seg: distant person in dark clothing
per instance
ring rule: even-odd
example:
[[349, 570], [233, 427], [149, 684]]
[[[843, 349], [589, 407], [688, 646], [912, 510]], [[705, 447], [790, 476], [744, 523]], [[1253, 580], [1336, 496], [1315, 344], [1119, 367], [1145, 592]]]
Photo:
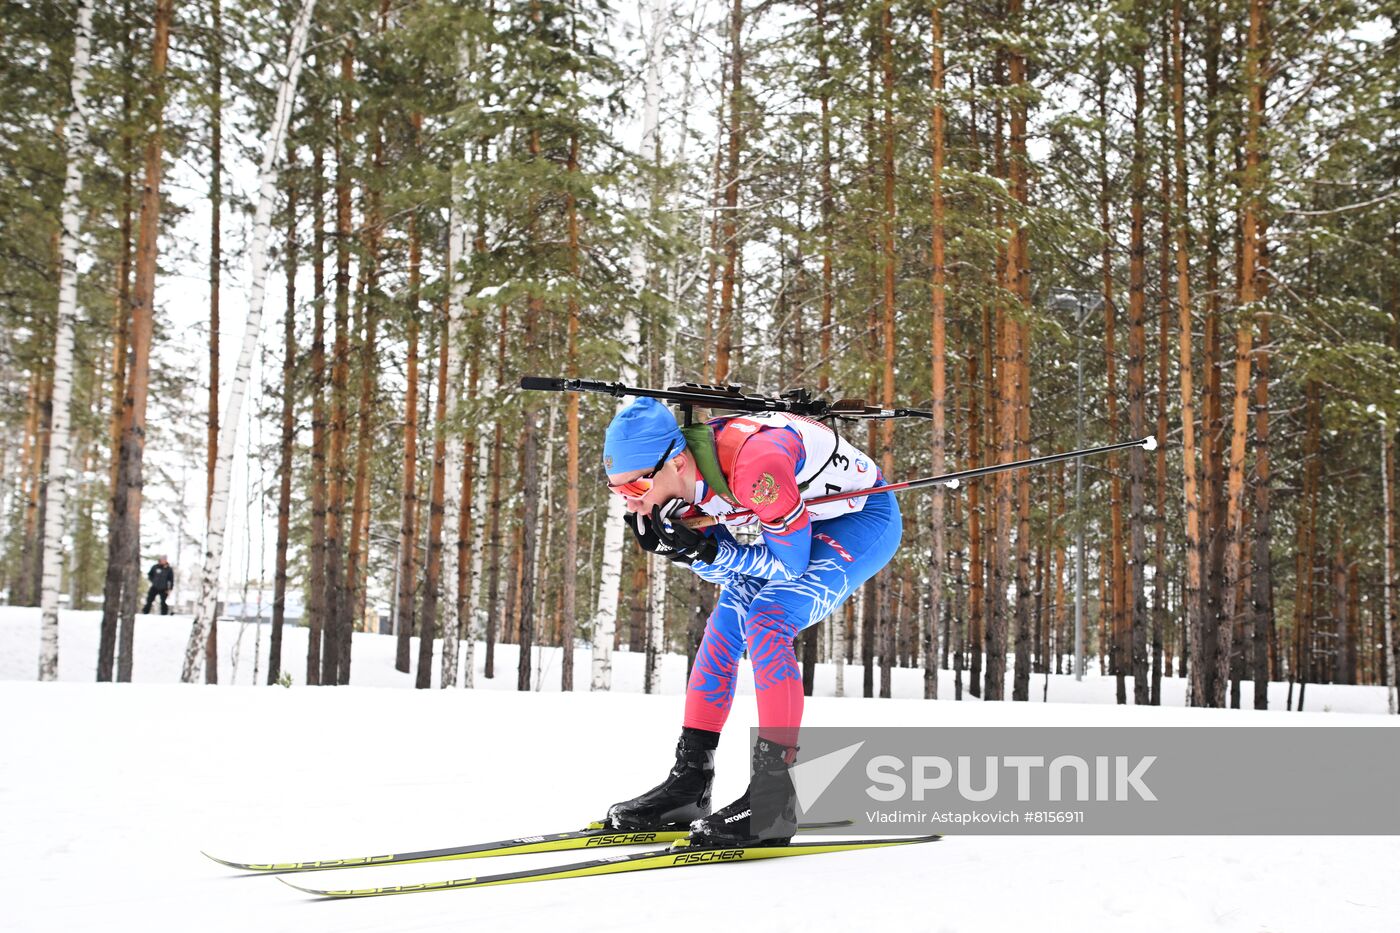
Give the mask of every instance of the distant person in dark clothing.
[[159, 598], [162, 615], [170, 614], [170, 610], [167, 604], [167, 598], [173, 589], [174, 579], [174, 572], [165, 555], [161, 555], [156, 564], [152, 565], [147, 575], [150, 585], [142, 612], [151, 613], [154, 601]]

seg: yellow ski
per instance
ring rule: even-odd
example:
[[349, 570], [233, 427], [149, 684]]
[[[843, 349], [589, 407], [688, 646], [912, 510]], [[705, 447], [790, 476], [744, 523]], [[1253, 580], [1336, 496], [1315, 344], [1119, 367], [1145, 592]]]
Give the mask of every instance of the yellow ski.
[[464, 889], [520, 883], [555, 880], [647, 870], [801, 856], [862, 849], [894, 847], [937, 841], [941, 835], [794, 843], [783, 846], [755, 846], [728, 848], [691, 848], [682, 840], [663, 851], [619, 854], [571, 864], [442, 881], [352, 889], [321, 889], [304, 887], [283, 879], [278, 879], [292, 888], [321, 898], [350, 898]]
[[[687, 838], [688, 829], [671, 828], [646, 832], [620, 832], [607, 828], [603, 822], [594, 821], [582, 830], [560, 833], [533, 835], [455, 847], [387, 854], [331, 859], [259, 863], [231, 861], [205, 852], [206, 857], [235, 870], [265, 873], [289, 873], [397, 864], [405, 864], [608, 847], [671, 843]], [[850, 820], [804, 824], [799, 827], [799, 832], [815, 832], [849, 824]]]

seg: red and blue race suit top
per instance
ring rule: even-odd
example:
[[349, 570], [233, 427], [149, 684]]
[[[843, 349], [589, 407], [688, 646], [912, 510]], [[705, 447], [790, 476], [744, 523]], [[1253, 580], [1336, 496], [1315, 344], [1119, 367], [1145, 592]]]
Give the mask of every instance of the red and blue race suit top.
[[[732, 499], [726, 499], [702, 478], [697, 480], [695, 508], [720, 519], [714, 530], [720, 548], [713, 564], [698, 562], [692, 567], [701, 577], [712, 578], [709, 569], [767, 579], [793, 580], [807, 570], [814, 523], [862, 510], [865, 497], [809, 506], [803, 494], [813, 498], [838, 492], [868, 489], [883, 481], [872, 460], [842, 439], [830, 427], [812, 419], [781, 413], [765, 413], [716, 419], [708, 423], [713, 431], [720, 467]], [[763, 544], [742, 545], [730, 534], [725, 524], [743, 525], [759, 521]], [[742, 509], [755, 513], [727, 523], [726, 514]]]

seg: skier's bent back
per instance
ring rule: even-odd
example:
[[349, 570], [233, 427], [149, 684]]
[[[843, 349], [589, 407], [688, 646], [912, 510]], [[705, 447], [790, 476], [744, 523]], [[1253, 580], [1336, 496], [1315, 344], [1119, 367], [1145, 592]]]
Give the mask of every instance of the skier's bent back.
[[[603, 459], [611, 491], [627, 498], [627, 523], [642, 548], [679, 563], [722, 588], [706, 627], [687, 687], [684, 721], [674, 766], [660, 786], [609, 808], [608, 822], [618, 830], [650, 830], [689, 823], [694, 845], [785, 844], [796, 831], [795, 796], [789, 770], [794, 760], [803, 704], [802, 680], [793, 645], [796, 634], [827, 617], [893, 557], [902, 536], [901, 515], [893, 494], [886, 493], [809, 507], [802, 497], [877, 488], [885, 482], [872, 460], [818, 421], [780, 413], [729, 416], [681, 429], [670, 410], [652, 398], [639, 398], [618, 413], [607, 430]], [[752, 664], [758, 705], [759, 739], [753, 751], [754, 775], [748, 790], [729, 806], [710, 814], [714, 752], [732, 702], [739, 660], [746, 647]], [[754, 515], [735, 523], [760, 522], [762, 544], [741, 545], [723, 524], [725, 515], [745, 508]], [[720, 523], [699, 532], [680, 521], [702, 513], [717, 517]]]

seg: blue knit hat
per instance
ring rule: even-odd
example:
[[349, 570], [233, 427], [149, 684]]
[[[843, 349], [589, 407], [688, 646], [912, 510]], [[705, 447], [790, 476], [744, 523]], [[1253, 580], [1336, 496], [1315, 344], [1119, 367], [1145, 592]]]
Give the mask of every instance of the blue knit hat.
[[[640, 397], [631, 402], [616, 415], [606, 430], [603, 455], [604, 470], [610, 475], [652, 469], [663, 455], [673, 457], [686, 449], [686, 443], [673, 412], [658, 400], [648, 397]], [[666, 453], [669, 444], [671, 453]]]

